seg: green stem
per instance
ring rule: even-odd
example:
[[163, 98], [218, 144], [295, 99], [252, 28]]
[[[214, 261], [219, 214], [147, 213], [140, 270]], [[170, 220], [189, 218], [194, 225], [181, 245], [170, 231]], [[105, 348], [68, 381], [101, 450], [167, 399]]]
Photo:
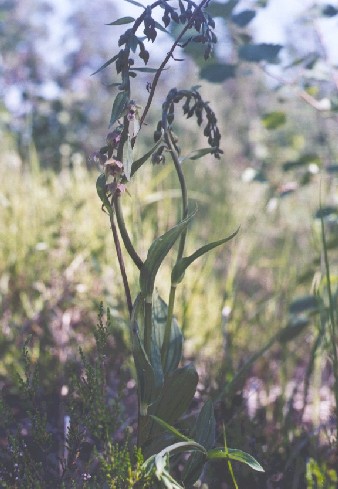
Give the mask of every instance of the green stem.
[[174, 305], [175, 301], [176, 286], [172, 285], [170, 291], [168, 309], [167, 321], [166, 323], [163, 342], [161, 353], [162, 365], [164, 367], [167, 361], [168, 353], [170, 344], [171, 330], [173, 314]]
[[[171, 153], [177, 175], [180, 183], [182, 200], [182, 219], [185, 219], [188, 215], [188, 198], [187, 189], [178, 154], [172, 141], [170, 133], [168, 129], [166, 129], [164, 137], [166, 143]], [[164, 366], [167, 360], [170, 342], [174, 306], [176, 289], [176, 285], [172, 284], [169, 297], [168, 314], [165, 328], [164, 339], [161, 352], [162, 366]], [[176, 263], [182, 258], [184, 250], [187, 230], [184, 230], [180, 237], [179, 246], [177, 256]]]
[[114, 205], [116, 216], [117, 221], [119, 229], [125, 248], [139, 270], [143, 267], [143, 262], [137, 253], [131, 241], [127, 230], [125, 224], [122, 212], [120, 201], [120, 197], [116, 196], [114, 200]]
[[145, 309], [144, 318], [145, 322], [144, 327], [144, 345], [145, 351], [148, 356], [149, 360], [151, 360], [151, 349], [152, 327], [152, 298], [151, 296], [146, 298], [145, 305]]
[[[187, 189], [184, 176], [179, 159], [179, 156], [173, 143], [168, 129], [165, 133], [164, 138], [167, 145], [170, 150], [173, 161], [180, 185], [181, 190], [182, 202], [182, 220], [188, 216], [188, 196]], [[187, 231], [186, 230], [182, 232], [180, 239], [177, 257], [177, 262], [181, 259], [183, 255]]]
[[116, 227], [114, 220], [114, 216], [112, 213], [110, 216], [111, 229], [112, 229], [115, 246], [121, 274], [124, 286], [125, 293], [128, 307], [129, 315], [131, 315], [133, 306], [132, 303], [131, 295], [129, 286], [126, 272], [122, 253], [119, 239]]

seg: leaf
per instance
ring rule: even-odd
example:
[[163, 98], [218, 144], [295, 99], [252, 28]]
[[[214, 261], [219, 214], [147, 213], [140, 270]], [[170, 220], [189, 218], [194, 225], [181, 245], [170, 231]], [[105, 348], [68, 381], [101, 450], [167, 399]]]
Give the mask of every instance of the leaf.
[[307, 317], [302, 316], [300, 317], [296, 317], [292, 319], [291, 320], [288, 325], [283, 328], [280, 332], [278, 338], [280, 342], [285, 343], [292, 340], [300, 334], [304, 329], [304, 328], [310, 324], [310, 319]]
[[289, 161], [283, 164], [282, 169], [283, 167], [283, 171], [287, 171], [292, 170], [301, 166], [307, 165], [311, 163], [316, 163], [314, 164], [320, 165], [321, 161], [320, 157], [317, 154], [313, 153], [303, 154], [298, 160], [293, 161]]
[[112, 25], [110, 26], [119, 25], [123, 25], [131, 23], [135, 21], [135, 18], [128, 16], [120, 18], [119, 19], [106, 25]]
[[131, 176], [130, 174], [131, 178], [136, 172], [150, 157], [153, 153], [158, 147], [162, 142], [161, 138], [160, 140], [156, 142], [156, 144], [145, 154], [140, 158], [134, 161], [132, 165], [131, 172]]
[[322, 10], [322, 14], [327, 17], [332, 17], [338, 14], [338, 8], [333, 6], [334, 5], [329, 4], [327, 5], [325, 5]]
[[179, 159], [180, 163], [182, 164], [184, 161], [189, 160], [196, 160], [204, 156], [213, 152], [215, 148], [214, 148], [206, 147], [208, 148], [204, 148], [197, 150], [195, 150], [190, 153], [186, 156]]
[[143, 5], [140, 3], [134, 0], [123, 0], [129, 3], [142, 8], [145, 9], [144, 5]]
[[250, 23], [254, 18], [256, 16], [256, 12], [253, 10], [248, 9], [236, 14], [231, 15], [231, 19], [234, 23], [240, 27], [244, 27]]
[[104, 173], [101, 173], [97, 179], [96, 183], [96, 187], [97, 193], [103, 205], [111, 216], [114, 214], [108, 198], [106, 192], [106, 178]]
[[117, 60], [118, 56], [119, 55], [115, 55], [114, 57], [110, 59], [106, 62], [96, 71], [90, 76], [92, 76], [98, 73]]
[[220, 240], [213, 242], [203, 246], [196, 251], [188, 257], [181, 258], [175, 265], [172, 271], [171, 278], [172, 284], [177, 284], [181, 282], [184, 276], [185, 270], [198, 258], [215, 248], [227, 242], [236, 236], [239, 231], [239, 227], [236, 231], [229, 236]]
[[212, 63], [214, 64], [209, 64], [201, 69], [200, 73], [200, 77], [211, 82], [216, 83], [220, 83], [230, 78], [234, 78], [236, 75], [236, 65], [232, 64], [224, 63]]
[[150, 415], [150, 419], [151, 418], [166, 430], [170, 433], [172, 434], [179, 439], [183, 441], [189, 441], [187, 442], [194, 441], [192, 440], [181, 433], [175, 428], [156, 416], [154, 415]]
[[289, 313], [294, 314], [298, 314], [307, 311], [311, 310], [312, 311], [317, 311], [319, 307], [319, 300], [317, 296], [313, 295], [308, 295], [299, 298], [295, 300], [290, 304], [289, 309]]
[[263, 468], [256, 459], [247, 453], [237, 449], [227, 448], [227, 452], [222, 448], [216, 448], [208, 451], [207, 456], [209, 460], [222, 459], [229, 459], [238, 461], [245, 464], [249, 466], [256, 471], [265, 472]]
[[268, 44], [264, 43], [258, 44], [251, 43], [240, 47], [239, 52], [239, 57], [244, 60], [250, 62], [258, 62], [265, 61], [269, 63], [276, 63], [278, 55], [283, 46], [276, 44]]
[[137, 68], [132, 67], [132, 69], [133, 71], [149, 73], [156, 73], [158, 70], [158, 68], [141, 67], [135, 67]]
[[130, 136], [128, 134], [128, 137], [124, 144], [123, 149], [123, 161], [124, 173], [128, 181], [130, 180], [131, 176], [131, 172], [133, 161], [133, 152], [131, 144]]
[[266, 129], [271, 130], [275, 129], [286, 123], [286, 115], [284, 112], [280, 111], [273, 111], [275, 112], [271, 112], [264, 114], [261, 120], [263, 124]]
[[151, 296], [154, 288], [155, 277], [160, 266], [166, 256], [182, 232], [186, 229], [196, 212], [195, 212], [179, 223], [164, 234], [155, 240], [149, 248], [147, 257], [141, 269], [140, 276], [140, 285], [141, 291], [144, 297]]
[[325, 206], [327, 207], [322, 207], [316, 211], [315, 216], [316, 219], [319, 219], [327, 217], [336, 214], [337, 216], [338, 212], [338, 207], [334, 206]]
[[119, 118], [122, 114], [126, 107], [129, 101], [129, 97], [127, 91], [123, 91], [118, 93], [114, 101], [112, 110], [110, 120], [109, 126], [112, 126]]
[[[208, 400], [201, 409], [196, 422], [195, 435], [194, 437], [195, 441], [202, 445], [206, 450], [210, 450], [214, 446], [215, 442], [216, 421], [215, 420], [213, 404], [211, 400]], [[199, 453], [192, 453], [184, 468], [182, 479], [186, 486], [190, 487], [196, 482], [200, 475], [203, 468], [204, 456]]]
[[[164, 335], [168, 312], [168, 307], [167, 305], [158, 294], [155, 294], [152, 311], [153, 315], [153, 335], [159, 355], [159, 361], [161, 365], [161, 351], [164, 339]], [[175, 318], [173, 318], [172, 321], [171, 334], [169, 342], [169, 346], [165, 364], [163, 367], [164, 373], [167, 374], [175, 370], [178, 366], [182, 356], [183, 340], [182, 333]]]
[[239, 0], [229, 0], [229, 1], [224, 4], [225, 3], [217, 2], [212, 2], [210, 6], [208, 8], [208, 13], [213, 17], [221, 17], [225, 18], [229, 17], [236, 6], [239, 2]]
[[[151, 411], [150, 414], [154, 414], [167, 423], [172, 424], [178, 420], [188, 408], [194, 396], [198, 381], [198, 375], [193, 365], [190, 364], [182, 368], [177, 369], [166, 377], [163, 385], [158, 404], [157, 404], [155, 412]], [[159, 433], [160, 429], [154, 425], [153, 430], [154, 434]]]
[[165, 33], [170, 35], [170, 32], [166, 29], [159, 23], [156, 20], [155, 23], [155, 27], [159, 30]]

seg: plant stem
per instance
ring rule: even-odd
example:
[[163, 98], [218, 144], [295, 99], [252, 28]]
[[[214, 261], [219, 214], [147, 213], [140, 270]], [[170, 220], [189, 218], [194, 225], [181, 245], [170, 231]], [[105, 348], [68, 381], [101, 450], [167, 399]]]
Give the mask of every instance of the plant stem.
[[117, 221], [119, 228], [120, 233], [125, 247], [129, 255], [139, 270], [143, 267], [143, 262], [137, 253], [130, 239], [128, 232], [126, 228], [120, 203], [120, 196], [116, 196], [114, 199], [114, 205], [116, 216]]
[[144, 327], [144, 345], [145, 351], [148, 356], [149, 360], [151, 359], [151, 349], [152, 327], [152, 298], [151, 296], [146, 298], [145, 303], [145, 309], [144, 318], [145, 322]]
[[[165, 129], [164, 139], [171, 153], [175, 168], [179, 181], [181, 189], [182, 205], [182, 219], [186, 218], [188, 214], [188, 198], [187, 189], [178, 154], [172, 142], [169, 129]], [[164, 366], [167, 359], [170, 342], [172, 323], [175, 299], [176, 285], [171, 284], [169, 299], [168, 312], [161, 354], [162, 366]], [[182, 258], [184, 250], [187, 230], [184, 230], [180, 237], [179, 246], [177, 256], [176, 263]]]
[[123, 282], [127, 303], [128, 311], [131, 316], [133, 305], [132, 307], [132, 302], [130, 290], [129, 286], [126, 272], [122, 253], [120, 243], [116, 226], [114, 220], [113, 214], [111, 214], [110, 217], [111, 228], [113, 233], [114, 242], [115, 246], [121, 274]]
[[167, 321], [166, 323], [163, 342], [161, 353], [162, 366], [164, 367], [167, 361], [168, 353], [170, 345], [171, 329], [172, 324], [173, 312], [175, 300], [176, 286], [172, 284], [170, 291], [168, 309]]

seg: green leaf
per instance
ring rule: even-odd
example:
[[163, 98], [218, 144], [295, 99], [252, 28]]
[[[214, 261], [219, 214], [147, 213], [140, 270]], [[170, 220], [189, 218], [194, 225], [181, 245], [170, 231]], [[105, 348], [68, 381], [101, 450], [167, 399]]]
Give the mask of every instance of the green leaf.
[[142, 8], [145, 9], [145, 6], [138, 2], [134, 0], [123, 0], [129, 3]]
[[175, 428], [156, 416], [154, 415], [150, 415], [150, 419], [151, 418], [167, 431], [172, 434], [177, 438], [183, 441], [189, 441], [187, 442], [195, 441], [187, 437], [181, 433]]
[[244, 60], [250, 62], [258, 62], [265, 61], [269, 63], [276, 63], [278, 55], [283, 46], [275, 44], [265, 44], [267, 43], [255, 44], [251, 43], [240, 47], [239, 52], [239, 57]]
[[119, 55], [115, 55], [114, 57], [110, 59], [106, 62], [96, 71], [90, 76], [92, 76], [98, 73], [117, 60], [118, 56]]
[[109, 126], [111, 126], [120, 118], [124, 111], [129, 101], [129, 97], [127, 92], [126, 91], [122, 91], [117, 94], [117, 95], [114, 101], [112, 110], [110, 120]]
[[256, 459], [247, 453], [237, 449], [230, 449], [232, 448], [227, 449], [227, 453], [223, 448], [216, 448], [208, 451], [207, 456], [209, 460], [222, 459], [229, 459], [238, 461], [245, 464], [249, 466], [253, 469], [257, 471], [264, 472], [263, 468]]
[[124, 173], [128, 181], [130, 180], [131, 176], [131, 172], [133, 161], [133, 152], [131, 144], [130, 136], [128, 134], [128, 137], [124, 144], [123, 149], [123, 161]]
[[279, 334], [279, 338], [278, 338], [281, 343], [285, 343], [292, 340], [302, 333], [305, 327], [310, 324], [310, 318], [302, 316], [300, 317], [295, 317], [291, 319], [287, 326], [282, 329]]
[[244, 27], [250, 23], [254, 18], [256, 16], [256, 12], [253, 10], [247, 9], [237, 14], [233, 14], [231, 18], [231, 19], [234, 23], [240, 27]]
[[326, 207], [321, 207], [321, 208], [317, 210], [314, 217], [317, 219], [319, 219], [338, 214], [338, 207], [334, 206], [324, 206]]
[[[174, 424], [183, 414], [188, 408], [194, 396], [198, 381], [198, 375], [193, 365], [190, 364], [169, 374], [165, 379], [158, 403], [156, 406], [155, 411], [150, 411], [150, 414], [154, 414], [164, 421], [170, 424]], [[152, 432], [156, 435], [161, 431], [158, 426], [154, 426]]]
[[[215, 442], [216, 420], [215, 420], [213, 404], [211, 400], [208, 400], [202, 408], [197, 418], [194, 437], [195, 441], [202, 445], [206, 450], [210, 450], [214, 446]], [[191, 487], [196, 482], [200, 475], [203, 468], [204, 456], [199, 453], [192, 453], [184, 468], [182, 479], [187, 487]]]
[[[168, 312], [168, 307], [158, 294], [154, 294], [152, 313], [153, 315], [153, 338], [156, 345], [156, 349], [159, 356], [158, 360], [161, 365], [161, 352], [164, 339], [164, 335]], [[181, 359], [183, 343], [183, 338], [182, 333], [175, 318], [173, 318], [172, 321], [171, 334], [169, 342], [168, 354], [163, 369], [165, 374], [172, 372], [177, 368]]]
[[159, 146], [162, 142], [161, 138], [159, 141], [157, 141], [155, 145], [145, 154], [140, 158], [134, 161], [132, 165], [131, 172], [130, 176], [132, 177], [136, 172], [150, 157]]
[[212, 2], [207, 11], [213, 17], [221, 17], [225, 18], [229, 17], [236, 6], [239, 2], [239, 0], [229, 0], [229, 1], [225, 3], [219, 2]]
[[131, 23], [135, 21], [135, 18], [128, 16], [120, 18], [119, 19], [106, 25], [123, 25]]
[[155, 27], [159, 30], [165, 33], [170, 35], [170, 32], [166, 29], [159, 23], [156, 20], [155, 23]]
[[172, 284], [176, 284], [180, 283], [183, 279], [185, 271], [195, 260], [211, 250], [227, 242], [236, 236], [239, 230], [239, 227], [236, 231], [229, 236], [220, 240], [205, 245], [196, 251], [191, 255], [189, 257], [185, 257], [179, 260], [175, 265], [172, 271], [171, 278]]
[[214, 64], [209, 64], [200, 70], [200, 77], [211, 82], [216, 83], [220, 83], [230, 78], [234, 78], [236, 75], [236, 65], [232, 64], [224, 63], [212, 63]]
[[208, 154], [211, 154], [214, 150], [216, 148], [212, 148], [208, 147], [207, 148], [203, 148], [198, 150], [195, 150], [190, 153], [186, 156], [179, 159], [180, 163], [182, 164], [184, 161], [189, 160], [196, 160]]
[[275, 112], [270, 112], [263, 115], [261, 119], [263, 124], [266, 129], [271, 130], [275, 129], [280, 126], [285, 124], [286, 122], [286, 115], [284, 112], [280, 111], [273, 111]]
[[97, 193], [103, 205], [106, 209], [110, 216], [113, 216], [114, 213], [106, 193], [106, 178], [104, 173], [101, 173], [97, 179], [96, 183], [96, 187]]
[[164, 259], [180, 235], [187, 227], [189, 223], [195, 215], [195, 213], [189, 216], [168, 231], [163, 235], [156, 239], [149, 248], [147, 257], [141, 269], [140, 276], [140, 286], [142, 294], [146, 297], [152, 295], [154, 287], [155, 278], [159, 268]]
[[301, 297], [293, 301], [292, 302], [289, 307], [289, 312], [292, 314], [298, 314], [307, 311], [318, 311], [319, 307], [319, 299], [317, 296], [313, 295], [308, 295]]

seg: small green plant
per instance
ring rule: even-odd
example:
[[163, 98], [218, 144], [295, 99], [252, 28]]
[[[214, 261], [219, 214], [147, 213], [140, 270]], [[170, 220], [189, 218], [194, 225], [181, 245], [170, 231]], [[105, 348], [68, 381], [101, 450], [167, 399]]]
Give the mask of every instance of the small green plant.
[[[188, 226], [196, 216], [196, 209], [189, 208], [188, 191], [182, 164], [187, 159], [196, 160], [210, 154], [219, 159], [222, 152], [220, 145], [221, 137], [214, 112], [201, 96], [197, 86], [187, 89], [172, 88], [163, 102], [162, 115], [155, 128], [153, 147], [140, 158], [134, 159], [138, 137], [151, 107], [160, 76], [170, 60], [174, 58], [175, 49], [195, 42], [203, 46], [205, 60], [209, 57], [217, 40], [214, 30], [215, 24], [207, 9], [211, 0], [203, 0], [198, 4], [191, 0], [180, 0], [176, 9], [168, 0], [158, 0], [145, 7], [137, 2], [130, 2], [144, 10], [138, 18], [126, 17], [114, 21], [110, 25], [133, 24], [120, 37], [118, 43], [120, 51], [102, 66], [99, 71], [114, 63], [122, 81], [114, 83], [119, 88], [113, 105], [106, 145], [95, 154], [96, 158], [103, 166], [104, 170], [97, 180], [97, 191], [104, 209], [109, 216], [130, 315], [130, 327], [138, 385], [138, 423], [137, 444], [146, 458], [144, 466], [149, 470], [154, 470], [157, 478], [168, 488], [178, 488], [182, 486], [170, 475], [169, 457], [182, 452], [192, 452], [181, 477], [183, 483], [189, 487], [198, 479], [206, 461], [221, 458], [240, 461], [259, 471], [263, 470], [259, 463], [249, 455], [239, 450], [225, 447], [215, 448], [215, 422], [213, 406], [209, 400], [202, 408], [192, 432], [184, 435], [174, 427], [188, 408], [194, 396], [198, 381], [197, 371], [192, 364], [180, 366], [183, 347], [183, 336], [174, 315], [176, 289], [183, 279], [187, 268], [201, 256], [232, 239], [237, 233], [205, 245], [189, 255], [184, 254]], [[181, 220], [152, 243], [144, 260], [140, 256], [133, 244], [123, 219], [123, 198], [131, 179], [150, 158], [154, 165], [170, 159], [175, 169], [181, 191]], [[186, 118], [195, 117], [208, 141], [208, 147], [196, 149], [186, 156], [181, 156], [180, 139], [174, 132], [176, 107], [181, 104]], [[158, 69], [134, 66], [136, 54], [147, 66], [150, 56], [144, 41], [155, 42], [157, 31], [169, 29], [173, 23], [182, 28]], [[172, 268], [168, 304], [157, 294], [155, 283], [159, 268], [177, 241], [178, 243], [176, 259]], [[149, 96], [143, 111], [132, 97], [132, 79], [136, 78], [138, 72], [154, 72], [154, 80], [149, 86]], [[139, 292], [135, 300], [132, 299], [120, 244], [120, 236], [130, 257], [139, 271]], [[154, 20], [153, 13], [158, 7], [163, 10], [162, 25]], [[145, 37], [140, 36], [141, 29]]]

